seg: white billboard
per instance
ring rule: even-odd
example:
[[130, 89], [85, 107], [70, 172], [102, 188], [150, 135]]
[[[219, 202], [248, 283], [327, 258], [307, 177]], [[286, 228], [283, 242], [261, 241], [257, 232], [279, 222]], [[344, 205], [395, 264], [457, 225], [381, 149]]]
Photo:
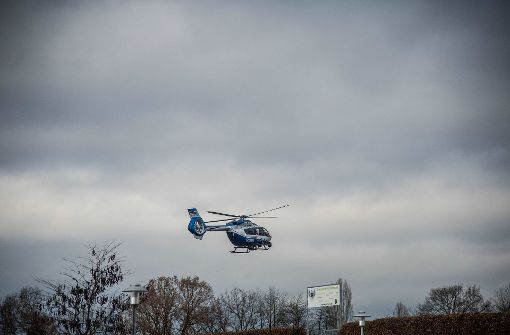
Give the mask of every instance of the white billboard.
[[328, 285], [312, 287], [307, 287], [307, 304], [308, 308], [317, 308], [327, 306], [332, 306], [339, 305], [340, 289], [340, 285], [336, 284], [332, 285]]

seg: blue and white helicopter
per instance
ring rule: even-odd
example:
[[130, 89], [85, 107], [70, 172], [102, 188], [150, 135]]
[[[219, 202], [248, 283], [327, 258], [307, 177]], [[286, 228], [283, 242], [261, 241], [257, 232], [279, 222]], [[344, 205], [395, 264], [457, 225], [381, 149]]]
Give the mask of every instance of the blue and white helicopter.
[[[230, 217], [227, 219], [223, 219], [208, 221], [204, 221], [199, 214], [196, 208], [188, 209], [190, 220], [188, 225], [188, 229], [193, 235], [197, 239], [201, 240], [207, 231], [225, 231], [230, 241], [235, 246], [231, 253], [248, 253], [252, 250], [267, 250], [272, 246], [271, 237], [267, 229], [256, 224], [249, 220], [249, 218], [275, 218], [277, 217], [259, 216], [258, 215], [290, 206], [285, 205], [275, 208], [248, 215], [239, 215], [229, 214], [212, 211], [207, 211], [208, 213]], [[222, 221], [230, 221], [223, 225], [206, 225], [206, 223], [220, 222]], [[236, 249], [245, 249], [245, 251], [239, 252]]]

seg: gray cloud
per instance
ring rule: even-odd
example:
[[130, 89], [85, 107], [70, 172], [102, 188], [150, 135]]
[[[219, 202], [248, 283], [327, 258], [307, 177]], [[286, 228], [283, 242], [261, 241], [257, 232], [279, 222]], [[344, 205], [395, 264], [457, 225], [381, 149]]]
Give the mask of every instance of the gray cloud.
[[[321, 284], [342, 276], [352, 283], [356, 303], [383, 316], [399, 299], [415, 305], [430, 287], [461, 281], [480, 283], [488, 294], [510, 276], [508, 262], [509, 137], [508, 91], [509, 83], [507, 8], [506, 4], [354, 3], [262, 3], [242, 4], [220, 1], [209, 7], [196, 3], [130, 1], [124, 4], [100, 3], [19, 2], [3, 5], [0, 38], [0, 197], [1, 267], [13, 274], [4, 280], [8, 291], [30, 282], [17, 279], [32, 276], [28, 265], [48, 263], [59, 251], [70, 257], [86, 241], [120, 239], [136, 280], [144, 280], [160, 274], [199, 274], [221, 291], [234, 286], [256, 287], [278, 286], [296, 292], [308, 285]], [[293, 206], [281, 212], [278, 222], [267, 223], [276, 241], [270, 253], [247, 255], [250, 266], [223, 269], [232, 259], [226, 237], [211, 234], [199, 243], [187, 235], [185, 209], [195, 205], [199, 210], [256, 211], [288, 202]], [[25, 251], [35, 244], [44, 261], [38, 261]], [[53, 267], [41, 274], [51, 276]]]

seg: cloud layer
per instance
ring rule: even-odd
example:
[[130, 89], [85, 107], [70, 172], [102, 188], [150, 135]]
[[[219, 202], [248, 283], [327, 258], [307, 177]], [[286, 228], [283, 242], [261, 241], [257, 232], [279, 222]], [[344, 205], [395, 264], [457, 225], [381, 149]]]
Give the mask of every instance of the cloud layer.
[[[121, 240], [135, 280], [146, 280], [160, 274], [197, 274], [220, 291], [236, 286], [265, 288], [272, 285], [293, 293], [343, 277], [352, 285], [355, 306], [380, 316], [390, 313], [397, 300], [412, 305], [421, 302], [430, 287], [460, 282], [480, 284], [486, 295], [510, 278], [509, 139], [510, 117], [508, 113], [509, 61], [507, 7], [502, 3], [437, 5], [426, 3], [239, 3], [218, 1], [213, 4], [129, 1], [64, 4], [21, 2], [3, 5], [1, 12], [0, 103], [0, 232], [2, 295], [32, 283], [31, 278], [56, 276], [58, 259], [80, 253], [81, 246], [90, 241]], [[208, 234], [202, 242], [195, 241], [186, 231], [186, 207], [244, 213], [267, 209], [289, 202], [292, 206], [279, 212], [280, 219], [264, 225], [273, 233], [274, 249], [237, 258], [225, 252], [231, 247], [223, 234]]]

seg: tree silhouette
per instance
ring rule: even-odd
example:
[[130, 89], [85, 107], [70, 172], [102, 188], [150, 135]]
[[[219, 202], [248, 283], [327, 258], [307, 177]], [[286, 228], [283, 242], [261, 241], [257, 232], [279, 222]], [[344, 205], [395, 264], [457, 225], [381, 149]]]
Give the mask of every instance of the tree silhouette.
[[403, 317], [410, 316], [410, 313], [408, 309], [402, 302], [398, 302], [395, 306], [393, 313], [393, 316], [398, 317]]
[[495, 310], [499, 312], [510, 312], [510, 282], [504, 286], [500, 288], [495, 291], [495, 295], [493, 299], [494, 305]]
[[187, 335], [191, 333], [194, 327], [199, 324], [207, 322], [208, 314], [214, 302], [214, 298], [213, 291], [210, 285], [204, 281], [200, 280], [196, 275], [195, 277], [184, 277], [177, 281], [177, 289], [180, 309], [181, 325], [181, 335]]
[[39, 280], [51, 293], [47, 300], [46, 305], [57, 324], [59, 333], [71, 335], [93, 335], [99, 332], [122, 332], [124, 328], [122, 323], [121, 312], [125, 310], [127, 305], [123, 303], [122, 295], [114, 292], [113, 288], [123, 280], [125, 273], [121, 266], [123, 259], [118, 256], [117, 249], [121, 243], [110, 242], [104, 246], [88, 245], [88, 256], [75, 259], [66, 259], [68, 266], [62, 274], [64, 279], [60, 281]]
[[449, 286], [431, 289], [423, 304], [418, 305], [417, 309], [419, 314], [447, 314], [473, 312], [485, 312], [490, 311], [490, 302], [484, 300], [479, 287], [475, 285], [464, 288], [463, 283]]
[[7, 296], [0, 304], [0, 334], [5, 335], [13, 335], [22, 333], [28, 335], [43, 335], [56, 334], [56, 330], [52, 318], [46, 313], [44, 302], [45, 298], [39, 288], [31, 287], [25, 287], [18, 293]]
[[176, 326], [178, 315], [178, 300], [177, 285], [178, 279], [175, 277], [167, 277], [162, 276], [150, 280], [146, 287], [148, 292], [143, 294], [140, 305], [138, 309], [138, 324], [140, 329], [143, 334], [160, 335], [164, 335], [171, 334]]

